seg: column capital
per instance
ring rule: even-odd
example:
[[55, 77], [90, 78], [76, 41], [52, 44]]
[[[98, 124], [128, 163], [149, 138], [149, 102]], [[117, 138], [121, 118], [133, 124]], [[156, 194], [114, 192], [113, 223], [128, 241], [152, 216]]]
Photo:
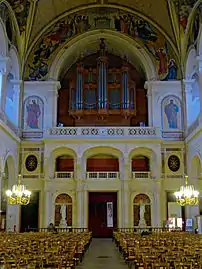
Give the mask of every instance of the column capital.
[[9, 68], [9, 59], [10, 61], [9, 57], [0, 57], [0, 73], [3, 73], [1, 74], [7, 73], [7, 72]]
[[185, 79], [184, 78], [183, 83], [185, 87], [185, 91], [187, 94], [192, 92], [194, 81], [195, 83], [195, 79]]
[[196, 58], [198, 61], [198, 68], [200, 73], [202, 73], [202, 55], [197, 56]]

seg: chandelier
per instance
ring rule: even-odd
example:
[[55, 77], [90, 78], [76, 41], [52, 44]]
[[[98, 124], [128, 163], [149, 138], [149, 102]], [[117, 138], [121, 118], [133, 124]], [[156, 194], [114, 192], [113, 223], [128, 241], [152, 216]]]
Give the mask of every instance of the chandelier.
[[31, 192], [28, 190], [27, 190], [25, 186], [21, 184], [21, 175], [18, 175], [18, 180], [17, 185], [13, 185], [12, 188], [12, 190], [7, 190], [6, 192], [7, 200], [10, 205], [25, 205], [29, 204], [30, 200]]
[[174, 194], [176, 198], [176, 202], [181, 206], [189, 205], [190, 206], [194, 206], [198, 204], [199, 198], [198, 200], [199, 193], [194, 187], [193, 185], [188, 185], [188, 176], [185, 176], [185, 186], [181, 186], [180, 189], [180, 191], [174, 193]]

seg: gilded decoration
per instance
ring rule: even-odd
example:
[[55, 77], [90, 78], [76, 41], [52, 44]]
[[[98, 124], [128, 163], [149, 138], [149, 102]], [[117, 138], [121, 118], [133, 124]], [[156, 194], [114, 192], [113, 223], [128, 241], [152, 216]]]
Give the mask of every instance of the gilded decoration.
[[34, 172], [37, 168], [38, 164], [38, 160], [36, 156], [34, 155], [29, 155], [26, 159], [25, 164], [27, 171], [32, 172]]
[[175, 155], [171, 155], [168, 159], [168, 165], [169, 169], [173, 172], [177, 172], [180, 168], [180, 161], [179, 157]]
[[143, 47], [146, 49], [156, 64], [157, 73], [160, 80], [177, 80], [177, 67], [175, 57], [169, 44], [163, 35], [152, 25], [147, 21], [139, 17], [139, 16], [124, 12], [118, 9], [112, 8], [102, 8], [97, 8], [88, 9], [80, 13], [70, 15], [59, 21], [46, 32], [36, 45], [33, 52], [30, 57], [27, 67], [27, 72], [25, 76], [27, 80], [46, 80], [48, 76], [49, 67], [51, 60], [61, 48], [67, 42], [74, 37], [80, 34], [97, 29], [109, 29], [120, 32], [133, 38]]

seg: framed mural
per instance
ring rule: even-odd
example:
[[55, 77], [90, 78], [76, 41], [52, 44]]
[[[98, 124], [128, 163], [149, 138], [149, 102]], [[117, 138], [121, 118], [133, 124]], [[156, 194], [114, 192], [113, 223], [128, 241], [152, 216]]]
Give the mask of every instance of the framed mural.
[[174, 96], [166, 96], [162, 101], [161, 105], [162, 113], [162, 129], [167, 130], [174, 131], [176, 130], [177, 131], [182, 129], [183, 116], [182, 109], [182, 105], [181, 101], [178, 97]]
[[24, 104], [23, 123], [23, 127], [24, 131], [41, 131], [43, 128], [44, 105], [43, 101], [40, 97], [36, 96], [29, 96], [29, 97], [25, 99]]

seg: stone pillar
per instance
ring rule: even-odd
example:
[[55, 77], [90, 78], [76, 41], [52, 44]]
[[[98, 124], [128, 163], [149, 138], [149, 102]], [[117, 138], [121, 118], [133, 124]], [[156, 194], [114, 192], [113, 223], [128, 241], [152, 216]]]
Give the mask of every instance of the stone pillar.
[[86, 228], [88, 227], [88, 192], [86, 188], [86, 186], [84, 186], [83, 197], [84, 200], [83, 205], [84, 206], [83, 213], [83, 219], [84, 217], [83, 222], [83, 227]]
[[124, 216], [123, 215], [123, 196], [122, 191], [123, 193], [122, 188], [123, 188], [121, 184], [121, 187], [118, 192], [117, 203], [118, 201], [117, 206], [117, 214], [118, 212], [117, 216], [118, 222], [117, 224], [118, 228], [123, 228], [123, 223], [124, 225], [123, 220]]
[[130, 196], [129, 187], [127, 182], [122, 182], [122, 191], [121, 189], [122, 195], [122, 222], [123, 228], [129, 228], [130, 226], [129, 214], [130, 210], [130, 201], [129, 203]]
[[10, 58], [6, 57], [2, 59], [0, 59], [0, 72], [2, 75], [2, 83], [1, 96], [0, 94], [1, 98], [1, 103], [0, 107], [3, 112], [5, 108], [6, 98], [6, 91], [7, 77], [8, 71], [9, 59]]
[[152, 127], [153, 125], [153, 110], [152, 106], [153, 108], [152, 101], [152, 88], [151, 84], [145, 83], [145, 89], [147, 89], [147, 93], [148, 107], [148, 126]]
[[44, 117], [45, 115], [44, 124], [44, 128], [49, 128], [58, 126], [57, 125], [57, 111], [58, 95], [58, 91], [61, 86], [59, 81], [25, 81], [24, 84], [24, 99], [30, 96], [37, 96], [41, 98], [44, 102]]
[[192, 91], [193, 83], [196, 81], [194, 80], [183, 80], [185, 89], [185, 94], [186, 110], [186, 115], [184, 115], [186, 119], [187, 127], [192, 123]]
[[84, 219], [84, 195], [83, 186], [82, 182], [77, 182], [76, 195], [76, 213], [77, 217], [76, 220], [77, 220], [76, 222], [76, 226], [79, 228], [83, 227]]
[[154, 196], [153, 207], [154, 211], [153, 226], [156, 227], [162, 227], [163, 220], [161, 218], [161, 200], [162, 202], [161, 197], [161, 182], [160, 180], [156, 180], [153, 184], [154, 184], [154, 189], [153, 187], [154, 192]]
[[44, 193], [44, 199], [45, 197], [44, 202], [44, 225], [45, 229], [50, 223], [54, 223], [54, 217], [52, 213], [54, 204], [54, 201], [52, 201], [52, 191], [50, 190], [45, 190]]
[[20, 222], [20, 206], [18, 205], [9, 205], [7, 206], [6, 217], [6, 231], [9, 232], [13, 232], [14, 230], [14, 225], [16, 225], [16, 231], [19, 232], [20, 226], [19, 228]]
[[198, 63], [199, 77], [199, 81], [200, 95], [200, 114], [202, 114], [202, 55], [201, 55], [197, 57]]
[[16, 122], [17, 126], [20, 126], [20, 121], [23, 120], [18, 117], [21, 115], [23, 114], [21, 112], [20, 114], [20, 109], [24, 108], [23, 107], [20, 101], [20, 93], [22, 81], [12, 80], [13, 88], [14, 93], [13, 96], [13, 106], [15, 109], [15, 124]]

